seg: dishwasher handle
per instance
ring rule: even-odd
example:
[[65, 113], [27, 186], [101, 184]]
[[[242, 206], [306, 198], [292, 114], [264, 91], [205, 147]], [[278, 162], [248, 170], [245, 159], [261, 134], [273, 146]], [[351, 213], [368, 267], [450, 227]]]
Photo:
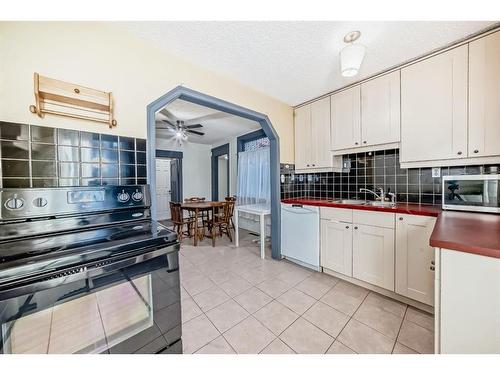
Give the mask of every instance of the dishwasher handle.
[[282, 206], [282, 210], [288, 212], [296, 214], [311, 214], [311, 213], [315, 214], [319, 214], [318, 208], [314, 207], [304, 207], [303, 205], [299, 204], [292, 204], [290, 205], [284, 205]]

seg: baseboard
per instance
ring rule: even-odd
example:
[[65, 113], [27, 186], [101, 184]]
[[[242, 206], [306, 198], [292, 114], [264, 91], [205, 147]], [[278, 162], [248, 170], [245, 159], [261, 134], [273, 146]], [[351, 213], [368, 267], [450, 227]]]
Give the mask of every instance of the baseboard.
[[360, 286], [378, 293], [414, 307], [432, 314], [434, 314], [434, 309], [433, 307], [411, 299], [391, 291], [365, 282], [339, 273], [328, 269], [323, 267], [323, 272], [330, 275], [351, 283]]

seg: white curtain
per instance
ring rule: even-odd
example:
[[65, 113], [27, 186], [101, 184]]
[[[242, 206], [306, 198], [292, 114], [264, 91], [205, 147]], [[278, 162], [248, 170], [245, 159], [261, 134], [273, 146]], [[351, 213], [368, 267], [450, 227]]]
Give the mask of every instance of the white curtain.
[[265, 147], [250, 151], [246, 151], [238, 153], [238, 167], [237, 194], [238, 204], [242, 205], [260, 203], [270, 203], [270, 151], [269, 147]]

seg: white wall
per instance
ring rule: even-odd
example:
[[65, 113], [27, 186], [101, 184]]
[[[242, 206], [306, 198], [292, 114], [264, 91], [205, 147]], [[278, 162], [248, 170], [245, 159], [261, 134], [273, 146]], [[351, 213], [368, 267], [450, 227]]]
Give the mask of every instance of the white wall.
[[187, 142], [184, 142], [182, 146], [179, 146], [178, 142], [156, 137], [156, 143], [157, 149], [183, 152], [182, 168], [183, 180], [183, 198], [194, 197], [204, 197], [208, 200], [211, 200], [211, 152], [212, 146]]
[[[294, 158], [293, 111], [290, 106], [228, 78], [205, 70], [202, 62], [196, 66], [112, 25], [114, 22], [0, 22], [0, 120], [122, 135], [145, 138], [147, 133], [146, 122], [146, 106], [177, 86], [182, 85], [268, 115], [280, 138], [280, 154], [282, 163], [292, 163]], [[33, 83], [34, 72], [54, 78], [106, 91], [111, 91], [114, 97], [115, 117], [119, 125], [111, 130], [103, 124], [48, 115], [43, 119], [29, 112], [29, 106], [34, 104]]]

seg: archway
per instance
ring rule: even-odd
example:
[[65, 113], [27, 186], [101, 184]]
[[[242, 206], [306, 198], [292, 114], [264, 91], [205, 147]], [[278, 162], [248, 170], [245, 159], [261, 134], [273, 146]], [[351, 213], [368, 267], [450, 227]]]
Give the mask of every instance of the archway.
[[[148, 181], [153, 192], [156, 185], [155, 163], [156, 147], [155, 113], [176, 99], [180, 99], [255, 121], [259, 123], [270, 141], [270, 158], [271, 204], [271, 243], [272, 257], [275, 259], [281, 259], [280, 241], [280, 184], [279, 180], [280, 172], [279, 143], [279, 138], [269, 119], [266, 115], [202, 93], [182, 86], [176, 87], [147, 106], [147, 135], [148, 145], [147, 149], [148, 157]], [[152, 204], [151, 209], [153, 218], [156, 218], [156, 195], [151, 193]]]

